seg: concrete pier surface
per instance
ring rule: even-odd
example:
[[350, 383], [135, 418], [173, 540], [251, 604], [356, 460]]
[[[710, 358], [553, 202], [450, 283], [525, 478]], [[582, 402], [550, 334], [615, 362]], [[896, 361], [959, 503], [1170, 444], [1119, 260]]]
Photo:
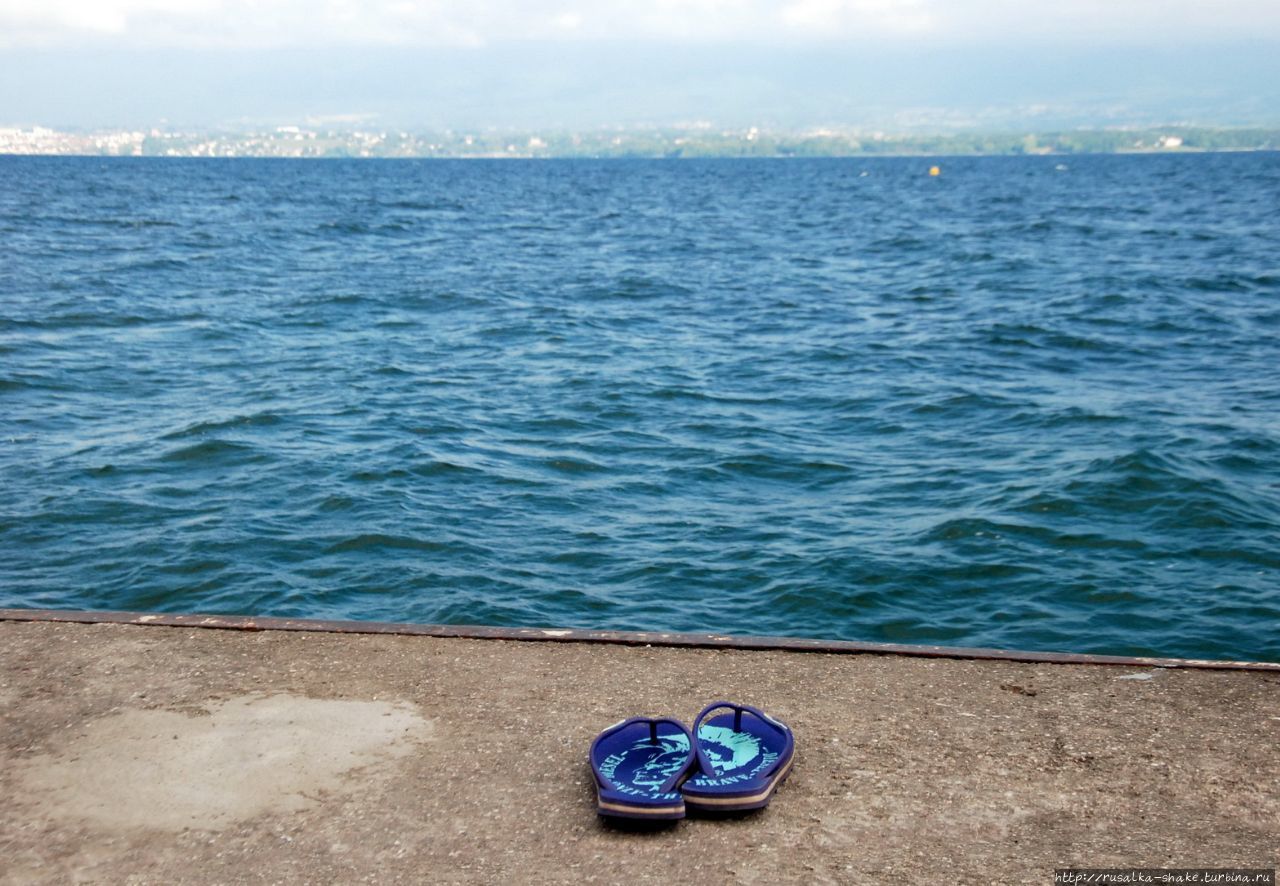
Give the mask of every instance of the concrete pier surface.
[[[39, 622], [0, 622], [0, 883], [629, 883], [1049, 884], [1061, 867], [1275, 867], [1280, 849], [1280, 673], [670, 647]], [[766, 811], [735, 819], [688, 819], [666, 829], [633, 833], [598, 821], [585, 752], [598, 730], [628, 715], [663, 714], [689, 720], [704, 703], [719, 697], [756, 704], [791, 724], [798, 738], [796, 769]]]

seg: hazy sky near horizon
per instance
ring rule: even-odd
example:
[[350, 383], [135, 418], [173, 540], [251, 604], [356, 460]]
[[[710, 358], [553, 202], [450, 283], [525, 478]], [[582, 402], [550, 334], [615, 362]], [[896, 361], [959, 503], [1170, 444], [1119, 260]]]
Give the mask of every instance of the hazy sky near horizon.
[[1275, 0], [1023, 0], [466, 0], [54, 0], [0, 0], [0, 47], [110, 46], [137, 48], [261, 48], [390, 45], [477, 47], [512, 41], [593, 41], [722, 42], [776, 44], [925, 40], [945, 42], [1099, 41], [1144, 44], [1177, 41], [1201, 42], [1280, 38], [1280, 3]]
[[663, 125], [696, 122], [793, 127], [840, 125], [893, 129], [1029, 128], [1166, 123], [1280, 126], [1280, 0], [894, 0], [201, 0], [0, 0], [0, 124], [71, 127], [230, 126], [329, 121], [413, 128]]

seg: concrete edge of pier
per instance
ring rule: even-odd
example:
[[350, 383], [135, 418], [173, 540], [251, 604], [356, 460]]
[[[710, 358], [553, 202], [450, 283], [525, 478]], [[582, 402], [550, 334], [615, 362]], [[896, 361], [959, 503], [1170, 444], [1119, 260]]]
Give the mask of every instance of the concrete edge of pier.
[[887, 655], [1018, 662], [1231, 670], [1280, 671], [1280, 662], [1273, 662], [1110, 655], [913, 644], [901, 644], [792, 637], [756, 636], [708, 633], [616, 631], [563, 628], [523, 628], [469, 625], [444, 625], [343, 620], [301, 619], [259, 616], [92, 610], [15, 609], [0, 609], [0, 621], [146, 625], [224, 630], [310, 632], [345, 634], [377, 634], [447, 638], [603, 644], [684, 648]]

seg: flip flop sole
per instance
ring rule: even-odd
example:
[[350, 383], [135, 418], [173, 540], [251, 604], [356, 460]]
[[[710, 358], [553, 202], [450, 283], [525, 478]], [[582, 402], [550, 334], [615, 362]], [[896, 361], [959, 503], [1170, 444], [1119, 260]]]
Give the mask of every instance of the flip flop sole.
[[600, 816], [633, 819], [673, 820], [685, 817], [686, 811], [685, 804], [677, 804], [662, 806], [624, 804], [616, 802], [597, 800], [597, 811]]
[[794, 758], [793, 753], [785, 763], [768, 781], [759, 791], [749, 795], [718, 796], [713, 794], [700, 794], [690, 791], [687, 785], [684, 793], [685, 803], [688, 808], [710, 811], [743, 811], [761, 808], [767, 806], [773, 794], [786, 778], [790, 772]]

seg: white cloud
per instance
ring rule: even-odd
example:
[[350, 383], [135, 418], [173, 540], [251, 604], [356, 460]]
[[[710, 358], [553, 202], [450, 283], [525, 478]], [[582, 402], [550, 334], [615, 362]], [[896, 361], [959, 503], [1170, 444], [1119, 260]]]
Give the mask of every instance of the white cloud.
[[793, 0], [781, 8], [778, 15], [783, 24], [795, 30], [818, 35], [857, 33], [861, 29], [868, 27], [892, 33], [921, 33], [933, 30], [937, 24], [937, 16], [927, 8], [923, 0], [827, 0]]
[[0, 45], [63, 45], [89, 42], [133, 46], [222, 46], [245, 47], [408, 44], [469, 46], [517, 40], [629, 40], [719, 42], [854, 41], [927, 37], [942, 40], [1102, 38], [1141, 41], [1145, 38], [1250, 37], [1280, 38], [1280, 2], [1269, 0], [1097, 0], [592, 0], [291, 0], [0, 0]]
[[85, 0], [43, 0], [39, 3], [28, 0], [0, 0], [0, 27], [11, 36], [16, 33], [92, 33], [112, 35], [124, 34], [132, 21], [151, 16], [167, 16], [188, 17], [195, 20], [218, 12], [221, 4], [216, 0]]

